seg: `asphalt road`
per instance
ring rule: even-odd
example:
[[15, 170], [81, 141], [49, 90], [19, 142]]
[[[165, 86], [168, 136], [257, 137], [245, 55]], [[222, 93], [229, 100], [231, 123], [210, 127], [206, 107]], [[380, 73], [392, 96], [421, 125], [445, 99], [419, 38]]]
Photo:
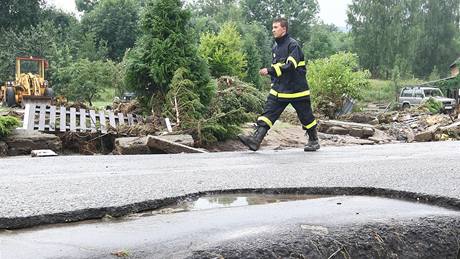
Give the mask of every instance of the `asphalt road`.
[[434, 143], [401, 144], [373, 146], [327, 147], [315, 153], [306, 153], [301, 150], [195, 154], [164, 155], [114, 156], [65, 156], [45, 158], [16, 157], [0, 159], [0, 220], [82, 210], [90, 208], [115, 207], [141, 202], [205, 191], [250, 188], [319, 187], [372, 187], [426, 194], [460, 199], [460, 142], [438, 142]]
[[[350, 196], [328, 197], [279, 203], [223, 208], [216, 208], [170, 214], [159, 214], [152, 216], [140, 214], [119, 220], [98, 221], [56, 225], [24, 230], [0, 232], [0, 258], [8, 259], [37, 258], [115, 258], [114, 254], [126, 255], [130, 258], [182, 258], [186, 257], [207, 258], [279, 258], [284, 257], [279, 249], [273, 249], [275, 244], [286, 244], [285, 249], [291, 253], [305, 251], [314, 236], [321, 238], [332, 237], [339, 239], [343, 234], [333, 235], [342, 228], [349, 232], [359, 231], [360, 227], [356, 229], [357, 225], [368, 225], [389, 224], [393, 225], [393, 231], [371, 230], [363, 235], [376, 232], [385, 239], [385, 243], [378, 246], [390, 250], [398, 247], [403, 248], [398, 253], [403, 258], [414, 257], [406, 252], [412, 249], [417, 250], [417, 257], [432, 258], [447, 258], [446, 251], [429, 256], [422, 245], [425, 242], [431, 246], [430, 250], [439, 246], [439, 238], [432, 240], [433, 230], [427, 223], [422, 224], [417, 222], [418, 228], [429, 234], [428, 242], [422, 236], [413, 234], [414, 228], [410, 226], [412, 238], [419, 237], [416, 247], [409, 242], [399, 242], [397, 246], [391, 247], [389, 233], [397, 231], [399, 241], [405, 236], [403, 231], [394, 229], [394, 225], [403, 223], [410, 225], [421, 217], [442, 218], [460, 218], [460, 212], [416, 203], [372, 197]], [[323, 249], [320, 255], [316, 249], [310, 249], [303, 258], [328, 258], [339, 246], [327, 249], [325, 240], [317, 245]], [[367, 258], [376, 258], [369, 248], [359, 248], [367, 252]], [[266, 251], [272, 253], [261, 254], [250, 256], [253, 251]], [[360, 241], [357, 235], [353, 238], [342, 238], [348, 241]], [[304, 244], [302, 250], [295, 246], [299, 241]], [[206, 256], [197, 251], [206, 251], [211, 256]], [[453, 237], [458, 233], [446, 231]], [[433, 228], [438, 231], [442, 227], [437, 225]], [[349, 253], [356, 254], [350, 246]], [[385, 253], [380, 253], [380, 258], [385, 258]], [[374, 242], [367, 241], [368, 247]], [[449, 228], [456, 226], [449, 223]], [[443, 240], [443, 245], [449, 241]], [[404, 247], [405, 243], [409, 248]]]

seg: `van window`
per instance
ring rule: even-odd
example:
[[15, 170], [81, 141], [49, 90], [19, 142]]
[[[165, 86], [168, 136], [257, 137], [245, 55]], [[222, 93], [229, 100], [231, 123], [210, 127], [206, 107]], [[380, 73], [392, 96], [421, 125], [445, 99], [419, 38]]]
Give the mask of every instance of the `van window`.
[[415, 92], [415, 97], [418, 98], [423, 98], [424, 96], [423, 91], [420, 89], [416, 89]]
[[413, 89], [407, 89], [403, 90], [403, 91], [401, 95], [403, 97], [412, 97], [413, 93]]

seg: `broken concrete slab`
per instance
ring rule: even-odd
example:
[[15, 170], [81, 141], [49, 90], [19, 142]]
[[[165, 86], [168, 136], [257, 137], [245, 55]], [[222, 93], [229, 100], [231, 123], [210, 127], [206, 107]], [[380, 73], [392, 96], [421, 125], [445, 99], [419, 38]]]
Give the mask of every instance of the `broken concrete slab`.
[[31, 152], [31, 156], [34, 157], [44, 157], [57, 156], [57, 155], [54, 151], [50, 150], [32, 150]]
[[[129, 137], [117, 138], [115, 141], [115, 149], [113, 153], [123, 155], [141, 154], [162, 153], [197, 153], [196, 151], [197, 149], [192, 148], [194, 141], [192, 135], [181, 134], [183, 135], [173, 135], [151, 136], [151, 135], [143, 137]], [[148, 141], [152, 137], [158, 138], [158, 140]], [[202, 153], [202, 151], [198, 152], [198, 153]]]
[[191, 147], [178, 143], [177, 143], [170, 141], [158, 136], [153, 136], [149, 135], [148, 138], [148, 143], [147, 145], [152, 149], [156, 150], [160, 150], [164, 152], [169, 154], [186, 153], [206, 153], [208, 152], [202, 150]]
[[25, 155], [30, 155], [32, 150], [47, 149], [53, 150], [55, 152], [60, 152], [62, 149], [62, 144], [61, 140], [58, 136], [51, 134], [42, 133], [37, 131], [30, 131], [22, 129], [16, 129], [4, 140], [8, 146], [8, 156]]
[[148, 146], [148, 137], [121, 137], [123, 138], [119, 138], [115, 139], [115, 146], [114, 153], [120, 155], [124, 155], [145, 154], [151, 154], [151, 150]]
[[356, 137], [362, 138], [366, 138], [370, 137], [374, 135], [375, 129], [373, 125], [367, 124], [348, 122], [333, 120], [327, 121], [321, 121], [319, 127], [319, 131], [325, 133], [332, 134], [332, 132], [336, 132], [334, 134], [346, 135], [350, 135]]
[[178, 135], [165, 135], [157, 136], [161, 138], [172, 142], [181, 144], [186, 145], [192, 147], [194, 146], [194, 140], [192, 136], [187, 134], [182, 134]]

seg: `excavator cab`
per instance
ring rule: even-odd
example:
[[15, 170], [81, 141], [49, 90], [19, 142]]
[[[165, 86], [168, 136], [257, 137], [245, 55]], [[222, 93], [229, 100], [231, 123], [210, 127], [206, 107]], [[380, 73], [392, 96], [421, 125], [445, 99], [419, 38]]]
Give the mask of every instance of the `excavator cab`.
[[48, 63], [45, 59], [32, 57], [18, 57], [16, 60], [16, 66], [15, 81], [7, 81], [1, 89], [1, 96], [4, 103], [10, 107], [18, 105], [23, 106], [27, 103], [50, 103], [54, 95], [52, 88], [48, 85], [48, 81], [45, 78], [45, 70], [48, 66]]

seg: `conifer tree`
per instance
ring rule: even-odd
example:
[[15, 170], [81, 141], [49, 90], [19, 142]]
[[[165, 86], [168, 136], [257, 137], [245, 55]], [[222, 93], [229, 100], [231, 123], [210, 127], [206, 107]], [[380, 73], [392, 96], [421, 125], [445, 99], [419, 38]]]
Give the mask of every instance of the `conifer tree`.
[[142, 103], [147, 107], [151, 109], [157, 114], [161, 113], [165, 101], [165, 97], [169, 89], [174, 73], [178, 68], [182, 67], [191, 72], [190, 78], [193, 82], [194, 87], [193, 91], [199, 96], [200, 100], [205, 106], [209, 102], [212, 95], [212, 90], [209, 86], [209, 72], [205, 62], [198, 56], [197, 52], [195, 38], [199, 38], [191, 35], [192, 30], [190, 26], [190, 12], [183, 8], [180, 0], [151, 0], [146, 3], [140, 20], [141, 30], [141, 36], [136, 42], [135, 47], [127, 53], [126, 62], [127, 69], [126, 74], [127, 82], [138, 94]]

